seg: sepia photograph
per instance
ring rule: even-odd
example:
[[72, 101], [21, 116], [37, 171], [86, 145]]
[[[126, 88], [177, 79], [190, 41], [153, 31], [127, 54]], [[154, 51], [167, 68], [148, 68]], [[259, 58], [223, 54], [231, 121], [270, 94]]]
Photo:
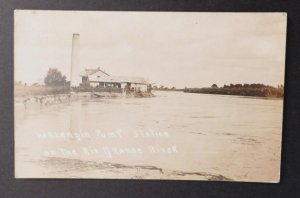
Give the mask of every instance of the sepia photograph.
[[65, 178], [88, 179], [143, 179], [166, 180], [193, 180], [276, 183], [280, 181], [285, 61], [287, 14], [282, 12], [263, 13], [199, 12], [70, 11], [38, 10], [14, 10], [14, 122], [15, 178]]

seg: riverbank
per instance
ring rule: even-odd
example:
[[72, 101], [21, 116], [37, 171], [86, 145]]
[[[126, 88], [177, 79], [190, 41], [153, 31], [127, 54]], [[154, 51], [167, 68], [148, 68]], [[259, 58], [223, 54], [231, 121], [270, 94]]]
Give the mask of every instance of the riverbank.
[[21, 98], [40, 98], [51, 97], [58, 98], [63, 95], [65, 96], [67, 95], [75, 97], [111, 97], [125, 97], [123, 96], [130, 97], [153, 97], [154, 95], [150, 92], [133, 92], [125, 93], [123, 90], [119, 89], [110, 89], [112, 88], [98, 90], [100, 89], [91, 89], [93, 88], [87, 89], [78, 88], [70, 90], [70, 87], [64, 86], [57, 86], [53, 87], [49, 86], [31, 86], [19, 85], [15, 85], [14, 88], [14, 97], [18, 99]]
[[155, 96], [150, 92], [131, 92], [127, 93], [123, 91], [118, 92], [109, 90], [107, 91], [103, 90], [99, 91], [78, 89], [71, 91], [70, 88], [64, 87], [58, 87], [36, 86], [15, 86], [14, 93], [14, 100], [15, 104], [20, 104], [25, 107], [25, 109], [45, 106], [58, 104], [62, 104], [69, 103], [73, 101], [84, 100], [90, 100], [100, 98], [149, 98]]
[[211, 94], [228, 95], [245, 96], [256, 97], [275, 98], [283, 98], [284, 94], [284, 92], [283, 88], [266, 87], [262, 88], [250, 88], [252, 87], [246, 88], [232, 88], [222, 87], [220, 88], [188, 88], [184, 89], [185, 94], [186, 93], [194, 93]]
[[15, 85], [14, 88], [14, 97], [25, 97], [36, 96], [51, 95], [68, 94], [70, 93], [70, 89], [69, 87], [59, 86], [54, 87], [46, 86], [31, 86], [19, 85]]

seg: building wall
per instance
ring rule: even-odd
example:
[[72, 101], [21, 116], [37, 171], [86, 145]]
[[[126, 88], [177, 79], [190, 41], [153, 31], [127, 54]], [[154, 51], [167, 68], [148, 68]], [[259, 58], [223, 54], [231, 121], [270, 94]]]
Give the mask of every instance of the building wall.
[[99, 82], [90, 82], [90, 86], [93, 87], [95, 87], [99, 85]]
[[[140, 84], [134, 83], [130, 83], [130, 89], [131, 91], [142, 92], [146, 92], [148, 89], [147, 84]], [[116, 87], [109, 86], [108, 84], [113, 84], [111, 83], [103, 83], [105, 84], [104, 87], [108, 87], [117, 88], [125, 89], [127, 84], [128, 83], [117, 83], [118, 85], [118, 87], [114, 86]], [[90, 86], [96, 88], [94, 87], [99, 87], [99, 83], [101, 82], [90, 82]], [[102, 87], [101, 85], [100, 87]]]
[[133, 88], [135, 91], [140, 92], [138, 91], [145, 92], [147, 91], [147, 85], [145, 84], [138, 84], [132, 83], [131, 86], [131, 90]]
[[121, 83], [121, 88], [125, 89], [124, 88], [126, 87], [127, 83]]
[[145, 84], [139, 84], [138, 86], [140, 87], [140, 91], [145, 92], [147, 91], [147, 85]]

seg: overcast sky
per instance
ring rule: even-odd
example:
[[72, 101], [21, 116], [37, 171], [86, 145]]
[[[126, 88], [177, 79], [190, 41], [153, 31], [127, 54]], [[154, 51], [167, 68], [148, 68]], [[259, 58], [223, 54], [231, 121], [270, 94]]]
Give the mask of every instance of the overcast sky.
[[111, 75], [145, 77], [151, 82], [160, 85], [182, 87], [205, 87], [215, 83], [221, 86], [231, 83], [262, 83], [272, 85], [283, 84], [284, 79], [286, 29], [286, 14], [280, 13], [220, 13], [154, 12], [132, 12], [42, 11], [16, 10], [15, 15], [15, 80], [29, 83], [42, 82], [45, 75], [50, 67], [59, 69], [69, 79], [70, 73], [72, 33], [80, 33], [81, 68], [101, 68]]

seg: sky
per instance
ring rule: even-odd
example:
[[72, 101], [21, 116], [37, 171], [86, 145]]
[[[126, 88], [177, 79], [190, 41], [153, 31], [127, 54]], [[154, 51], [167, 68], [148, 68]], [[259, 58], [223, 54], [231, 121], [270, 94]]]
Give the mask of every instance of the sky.
[[190, 12], [133, 12], [99, 11], [51, 11], [15, 10], [14, 23], [15, 30], [14, 35], [14, 61], [15, 81], [21, 81], [29, 84], [37, 82], [41, 84], [49, 68], [56, 68], [70, 80], [72, 37], [73, 33], [80, 33], [80, 66], [82, 70], [100, 67], [103, 70], [113, 76], [130, 76], [143, 77], [159, 86], [161, 85], [180, 88], [187, 87], [206, 87], [216, 84], [220, 86], [232, 83], [262, 83], [275, 86], [284, 83], [286, 28], [287, 17], [286, 13], [220, 13]]

